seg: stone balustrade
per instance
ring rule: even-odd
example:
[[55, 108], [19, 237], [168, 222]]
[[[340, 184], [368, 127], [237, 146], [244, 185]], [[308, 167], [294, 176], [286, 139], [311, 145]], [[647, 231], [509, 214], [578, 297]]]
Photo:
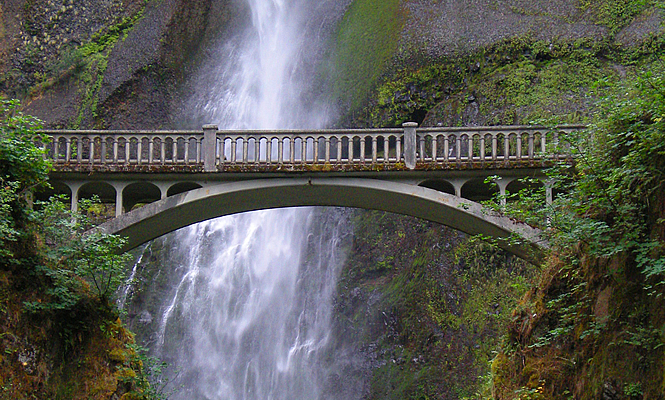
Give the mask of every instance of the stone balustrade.
[[375, 129], [238, 131], [219, 130], [216, 125], [205, 125], [202, 131], [147, 131], [49, 130], [41, 132], [51, 137], [51, 141], [43, 144], [57, 169], [84, 167], [113, 167], [117, 168], [178, 166], [185, 170], [210, 172], [231, 170], [235, 168], [262, 166], [284, 166], [348, 165], [375, 168], [414, 170], [418, 165], [434, 165], [450, 168], [479, 168], [498, 163], [503, 165], [542, 162], [548, 158], [564, 156], [568, 153], [559, 146], [566, 134], [584, 128], [580, 126], [563, 126], [551, 128], [529, 126], [453, 127], [418, 128], [416, 123], [405, 123], [403, 128]]

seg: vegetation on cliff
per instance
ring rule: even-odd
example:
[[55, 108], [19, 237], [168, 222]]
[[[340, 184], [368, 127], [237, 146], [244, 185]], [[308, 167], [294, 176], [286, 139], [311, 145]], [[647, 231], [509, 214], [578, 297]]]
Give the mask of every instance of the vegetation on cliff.
[[479, 242], [469, 243], [464, 235], [443, 226], [403, 216], [371, 211], [357, 211], [353, 220], [355, 228], [352, 248], [343, 269], [336, 297], [334, 335], [338, 352], [344, 353], [343, 349], [351, 343], [358, 347], [369, 361], [366, 399], [436, 399], [473, 398], [489, 390], [487, 379], [490, 372], [490, 363], [502, 332], [507, 328], [511, 312], [520, 297], [530, 287], [529, 282], [536, 272], [535, 267]]
[[18, 101], [0, 100], [0, 194], [0, 371], [0, 399], [50, 398], [55, 399], [108, 399], [113, 397], [125, 399], [149, 399], [158, 396], [148, 383], [141, 353], [134, 343], [133, 335], [123, 327], [112, 301], [125, 267], [125, 257], [114, 254], [121, 242], [118, 237], [102, 234], [83, 234], [93, 223], [97, 205], [91, 202], [82, 204], [83, 214], [68, 212], [68, 206], [56, 198], [47, 203], [30, 204], [31, 193], [46, 185], [50, 164], [44, 159], [42, 150], [34, 145], [33, 140], [47, 140], [34, 134], [40, 122], [16, 112]]
[[[512, 196], [505, 211], [498, 201], [495, 207], [547, 231], [555, 248], [536, 284], [516, 306], [487, 378], [491, 392], [477, 380], [479, 398], [516, 399], [613, 399], [660, 398], [665, 391], [663, 369], [665, 333], [663, 314], [664, 268], [663, 203], [663, 59], [665, 40], [659, 22], [652, 31], [636, 34], [647, 22], [660, 20], [662, 1], [604, 1], [580, 2], [579, 11], [605, 31], [604, 36], [572, 40], [539, 38], [529, 34], [515, 36], [476, 50], [447, 55], [423, 63], [391, 59], [396, 68], [383, 73], [367, 93], [362, 106], [349, 110], [342, 123], [355, 126], [394, 126], [411, 119], [428, 126], [589, 123], [591, 128], [571, 140], [578, 159], [574, 168], [564, 164], [551, 171], [559, 196], [551, 207], [541, 208], [534, 205], [545, 204], [545, 193], [526, 191]], [[391, 376], [393, 380], [407, 381], [415, 369], [406, 366]], [[445, 398], [444, 392], [422, 392], [426, 397]], [[408, 297], [409, 280], [400, 294]], [[389, 380], [381, 381], [389, 387], [400, 388]]]
[[664, 91], [665, 67], [660, 60], [611, 88], [612, 95], [605, 98], [600, 107], [602, 111], [583, 135], [572, 140], [577, 162], [574, 170], [554, 168], [550, 173], [563, 194], [550, 206], [525, 213], [519, 202], [508, 208], [518, 207], [521, 216], [547, 229], [554, 251], [539, 286], [525, 297], [514, 313], [511, 328], [493, 365], [495, 394], [499, 399], [526, 398], [536, 399], [659, 398], [665, 391], [665, 373], [662, 367], [665, 356], [665, 318], [662, 311], [665, 306], [665, 230], [663, 226], [665, 207], [665, 150], [665, 95]]

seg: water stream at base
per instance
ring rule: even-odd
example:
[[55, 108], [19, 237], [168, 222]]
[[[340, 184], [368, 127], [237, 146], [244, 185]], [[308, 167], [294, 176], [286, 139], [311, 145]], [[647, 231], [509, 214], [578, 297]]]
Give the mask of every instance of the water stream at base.
[[[349, 233], [344, 210], [299, 208], [261, 211], [224, 217], [180, 230], [168, 238], [181, 264], [175, 267], [177, 278], [161, 298], [151, 350], [153, 354], [168, 362], [178, 373], [170, 372], [171, 388], [181, 388], [171, 399], [306, 399], [337, 398], [326, 384], [333, 368], [325, 350], [329, 342], [333, 298], [339, 267], [344, 259], [343, 240]], [[303, 101], [300, 70], [305, 44], [316, 39], [311, 36], [304, 37], [304, 26], [316, 4], [302, 0], [246, 0], [251, 11], [251, 21], [245, 31], [212, 51], [211, 61], [201, 69], [195, 91], [188, 106], [202, 121], [219, 123], [225, 129], [321, 128], [328, 117], [324, 112], [313, 110], [311, 101]]]

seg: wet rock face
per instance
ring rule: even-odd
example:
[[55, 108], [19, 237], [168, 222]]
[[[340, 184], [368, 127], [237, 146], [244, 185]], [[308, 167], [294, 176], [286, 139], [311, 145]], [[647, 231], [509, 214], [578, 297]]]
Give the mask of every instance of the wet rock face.
[[0, 80], [0, 91], [10, 95], [24, 90], [39, 80], [40, 76], [34, 74], [43, 74], [50, 69], [54, 69], [57, 63], [72, 49], [88, 41], [94, 34], [127, 18], [136, 13], [141, 7], [142, 0], [107, 0], [103, 1], [87, 0], [8, 0], [0, 14], [3, 23], [6, 27], [4, 35], [0, 35], [0, 49], [4, 63], [0, 60], [0, 73], [7, 78]]
[[417, 48], [429, 58], [438, 58], [462, 51], [474, 51], [507, 38], [523, 35], [529, 35], [536, 40], [549, 40], [556, 38], [563, 40], [574, 40], [582, 38], [600, 38], [606, 33], [606, 29], [581, 16], [581, 11], [576, 0], [537, 0], [533, 1], [517, 0], [506, 0], [492, 1], [480, 0], [466, 1], [446, 0], [434, 2], [430, 0], [409, 0], [405, 7], [409, 12], [410, 17], [407, 22], [402, 37], [402, 48], [410, 49]]
[[229, 8], [230, 0], [205, 0], [193, 2], [182, 0], [148, 1], [137, 0], [6, 0], [0, 9], [0, 96], [24, 98], [25, 111], [44, 119], [46, 127], [63, 128], [168, 128], [171, 103], [177, 100], [176, 89], [193, 60], [206, 31], [222, 31], [233, 13]]

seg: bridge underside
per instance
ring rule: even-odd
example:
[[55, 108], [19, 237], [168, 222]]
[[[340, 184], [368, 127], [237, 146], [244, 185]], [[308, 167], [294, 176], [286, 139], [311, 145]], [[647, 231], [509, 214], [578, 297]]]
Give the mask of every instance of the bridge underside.
[[[515, 255], [538, 264], [541, 243], [538, 231], [530, 227], [487, 212], [478, 203], [436, 190], [411, 184], [362, 178], [294, 178], [261, 179], [223, 183], [177, 194], [144, 206], [107, 222], [99, 227], [109, 233], [125, 236], [128, 240], [124, 250], [128, 250], [174, 230], [202, 221], [226, 215], [263, 209], [304, 206], [337, 206], [381, 210], [420, 218], [443, 224], [472, 235], [480, 234], [498, 239], [498, 245]], [[517, 243], [509, 238], [516, 236], [523, 239]]]

